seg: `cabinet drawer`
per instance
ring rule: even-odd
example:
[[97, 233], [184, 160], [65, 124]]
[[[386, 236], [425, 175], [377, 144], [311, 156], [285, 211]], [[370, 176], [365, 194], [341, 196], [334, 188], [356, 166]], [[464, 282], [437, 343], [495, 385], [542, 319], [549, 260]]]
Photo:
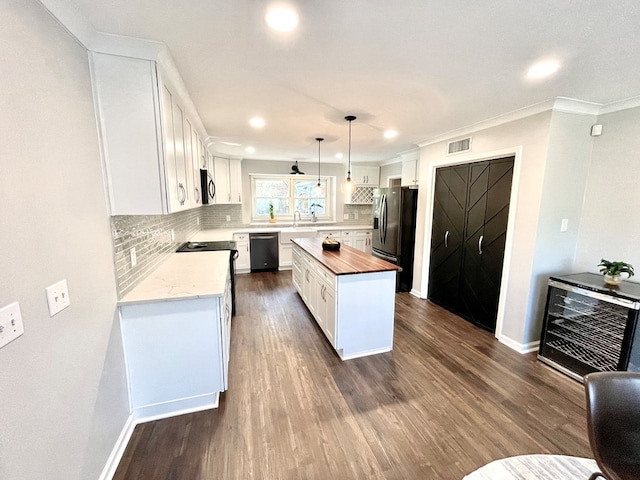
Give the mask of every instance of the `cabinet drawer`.
[[328, 270], [324, 267], [317, 263], [316, 264], [316, 273], [318, 276], [324, 283], [333, 288], [335, 285], [335, 275]]
[[248, 241], [249, 239], [249, 234], [247, 233], [237, 233], [233, 235], [234, 242], [235, 241]]
[[370, 230], [354, 230], [356, 231], [352, 231], [353, 236], [362, 237], [371, 237], [372, 235], [372, 231]]
[[318, 231], [318, 236], [322, 238], [328, 237], [335, 238], [340, 238], [343, 231], [339, 230], [326, 230], [324, 231]]

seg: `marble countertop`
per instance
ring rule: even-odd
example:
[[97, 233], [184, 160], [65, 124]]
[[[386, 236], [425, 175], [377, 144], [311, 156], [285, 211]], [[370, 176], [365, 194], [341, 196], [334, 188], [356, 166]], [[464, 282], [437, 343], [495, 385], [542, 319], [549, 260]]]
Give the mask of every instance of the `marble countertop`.
[[181, 300], [222, 296], [224, 293], [227, 275], [229, 270], [229, 251], [214, 251], [212, 252], [184, 253], [176, 253], [172, 255], [130, 292], [118, 302], [119, 306], [134, 304]]
[[[255, 226], [218, 229], [206, 229], [195, 233], [189, 240], [194, 242], [203, 241], [222, 241], [233, 240], [233, 233], [252, 233], [275, 232], [279, 232], [284, 229], [291, 229], [293, 225], [285, 224], [281, 224], [277, 226]], [[307, 228], [319, 231], [344, 230], [371, 230], [373, 226], [367, 225], [350, 225], [336, 224], [332, 225], [304, 224], [299, 227], [307, 229]]]

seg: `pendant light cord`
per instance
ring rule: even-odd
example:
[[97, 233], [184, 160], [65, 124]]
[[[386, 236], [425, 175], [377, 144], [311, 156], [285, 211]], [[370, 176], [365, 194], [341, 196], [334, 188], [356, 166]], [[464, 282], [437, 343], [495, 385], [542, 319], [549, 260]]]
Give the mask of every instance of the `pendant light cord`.
[[345, 116], [345, 121], [346, 119], [349, 123], [349, 131], [348, 152], [348, 169], [347, 182], [351, 181], [350, 173], [351, 174], [350, 167], [350, 163], [351, 141], [351, 125], [352, 121], [356, 119], [356, 117], [352, 115], [348, 115], [350, 116]]

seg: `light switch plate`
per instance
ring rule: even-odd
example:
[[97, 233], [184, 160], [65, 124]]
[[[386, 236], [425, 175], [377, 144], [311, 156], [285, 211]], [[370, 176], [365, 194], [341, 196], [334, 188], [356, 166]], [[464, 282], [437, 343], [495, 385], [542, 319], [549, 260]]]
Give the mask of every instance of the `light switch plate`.
[[344, 213], [343, 216], [343, 220], [349, 220], [349, 215], [348, 213]]
[[0, 348], [3, 347], [17, 338], [24, 333], [24, 327], [18, 301], [1, 308], [0, 311]]
[[136, 252], [135, 247], [132, 247], [130, 250], [130, 260], [131, 266], [132, 268], [136, 266], [137, 264], [137, 256]]
[[66, 280], [62, 280], [46, 288], [47, 300], [48, 303], [50, 316], [52, 317], [70, 305], [70, 301], [69, 297], [68, 288]]
[[568, 229], [568, 219], [564, 218], [566, 219], [562, 219], [561, 224], [560, 232], [566, 232]]

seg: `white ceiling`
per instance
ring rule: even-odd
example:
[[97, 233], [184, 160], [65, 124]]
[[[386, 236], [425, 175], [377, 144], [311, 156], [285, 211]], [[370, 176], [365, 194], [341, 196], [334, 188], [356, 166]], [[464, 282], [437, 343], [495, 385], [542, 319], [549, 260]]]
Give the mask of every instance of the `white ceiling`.
[[[346, 152], [348, 126], [343, 116], [354, 114], [351, 162], [387, 160], [445, 132], [560, 96], [606, 104], [640, 95], [640, 2], [636, 0], [447, 0], [323, 0], [294, 2], [300, 14], [300, 26], [292, 36], [268, 31], [263, 19], [268, 0], [57, 0], [80, 13], [98, 31], [164, 42], [168, 47], [208, 133], [213, 136], [218, 151], [250, 158], [293, 160], [317, 160], [317, 136], [328, 138], [322, 145], [322, 161], [330, 161], [336, 152]], [[557, 58], [563, 66], [553, 78], [534, 82], [524, 78], [529, 65], [542, 58]], [[252, 130], [247, 121], [258, 114], [268, 122], [262, 130]], [[390, 141], [381, 135], [389, 127], [399, 131], [398, 137]], [[243, 148], [224, 146], [220, 141], [242, 143]], [[243, 150], [249, 144], [257, 149], [251, 156]]]

